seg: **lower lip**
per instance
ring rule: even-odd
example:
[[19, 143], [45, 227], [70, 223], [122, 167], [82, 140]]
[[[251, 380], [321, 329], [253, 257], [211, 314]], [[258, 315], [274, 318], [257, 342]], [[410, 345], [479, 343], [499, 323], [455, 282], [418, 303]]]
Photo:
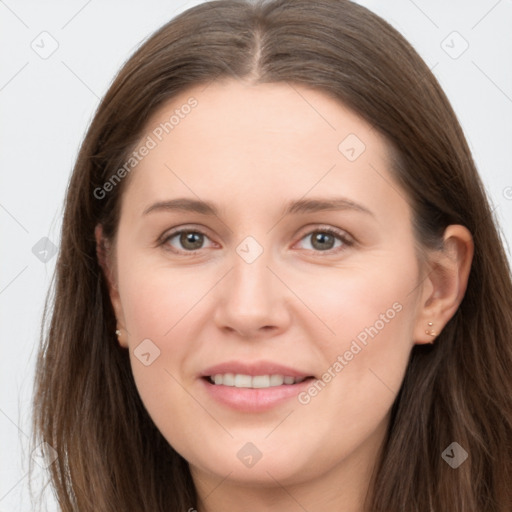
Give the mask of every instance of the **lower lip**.
[[209, 379], [201, 378], [203, 384], [210, 396], [220, 403], [234, 409], [245, 412], [261, 412], [272, 408], [282, 404], [295, 397], [309, 386], [315, 378], [308, 378], [298, 384], [288, 385], [274, 386], [266, 388], [240, 388], [232, 386], [216, 385], [211, 383]]

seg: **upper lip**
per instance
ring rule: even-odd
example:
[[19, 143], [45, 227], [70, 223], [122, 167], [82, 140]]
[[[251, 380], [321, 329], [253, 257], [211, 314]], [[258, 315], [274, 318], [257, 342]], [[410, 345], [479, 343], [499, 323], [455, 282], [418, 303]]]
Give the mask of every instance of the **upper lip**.
[[248, 375], [250, 376], [267, 375], [279, 375], [295, 377], [309, 377], [313, 374], [308, 373], [270, 361], [247, 362], [239, 361], [227, 361], [210, 367], [201, 372], [200, 377], [207, 377], [219, 374], [224, 374], [228, 373]]

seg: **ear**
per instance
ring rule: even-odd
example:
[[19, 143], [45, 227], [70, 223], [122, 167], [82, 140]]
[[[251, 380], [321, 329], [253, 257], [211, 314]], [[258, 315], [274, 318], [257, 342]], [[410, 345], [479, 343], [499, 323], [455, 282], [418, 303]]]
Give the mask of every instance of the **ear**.
[[119, 343], [122, 347], [127, 348], [127, 331], [125, 325], [125, 321], [116, 278], [113, 250], [110, 241], [105, 238], [103, 234], [103, 229], [100, 223], [95, 227], [96, 252], [98, 261], [107, 282], [110, 298], [117, 320], [117, 329], [122, 332], [118, 339]]
[[472, 236], [468, 229], [461, 225], [451, 225], [446, 228], [444, 235], [444, 248], [431, 254], [429, 260], [429, 269], [422, 288], [422, 292], [420, 297], [419, 310], [414, 330], [414, 342], [417, 344], [432, 343], [455, 313], [463, 299], [466, 290], [474, 252], [474, 245]]

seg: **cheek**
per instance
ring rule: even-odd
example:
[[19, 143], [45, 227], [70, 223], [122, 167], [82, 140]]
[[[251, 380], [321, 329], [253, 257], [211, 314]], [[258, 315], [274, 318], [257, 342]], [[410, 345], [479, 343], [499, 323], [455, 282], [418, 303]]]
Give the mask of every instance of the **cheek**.
[[[323, 353], [331, 357], [350, 349], [352, 341], [356, 340], [362, 348], [387, 349], [393, 346], [397, 349], [410, 346], [416, 295], [413, 291], [418, 280], [418, 269], [415, 258], [408, 254], [390, 255], [377, 255], [362, 264], [336, 269], [329, 269], [327, 273], [295, 278], [294, 287], [300, 297], [307, 297], [307, 305], [323, 324], [317, 321], [317, 325], [322, 331], [322, 336], [312, 334], [312, 338]], [[370, 343], [373, 339], [379, 342]]]
[[127, 258], [119, 263], [119, 286], [122, 306], [128, 337], [128, 343], [133, 375], [141, 397], [151, 415], [156, 414], [169, 402], [169, 393], [180, 395], [180, 387], [177, 381], [181, 381], [179, 373], [190, 351], [195, 349], [187, 330], [194, 315], [193, 306], [198, 303], [205, 292], [197, 283], [197, 276], [188, 278], [178, 271], [141, 264], [135, 259]]
[[[416, 293], [411, 293], [417, 280], [418, 267], [413, 256], [404, 254], [401, 258], [397, 256], [379, 264], [365, 266], [364, 272], [353, 269], [347, 272], [347, 277], [338, 279], [336, 295], [318, 293], [319, 310], [336, 335], [324, 335], [318, 343], [325, 361], [324, 374], [298, 399], [312, 418], [316, 416], [320, 430], [325, 425], [324, 435], [329, 435], [341, 446], [353, 446], [363, 437], [370, 434], [389, 412], [401, 385], [412, 345], [416, 299]], [[325, 456], [330, 456], [327, 450]]]
[[[185, 279], [176, 272], [168, 269], [151, 270], [146, 266], [131, 265], [121, 284], [123, 310], [129, 335], [128, 340], [132, 372], [139, 395], [148, 413], [157, 427], [171, 445], [178, 448], [180, 452], [184, 449], [188, 457], [193, 459], [194, 451], [190, 446], [191, 418], [203, 417], [204, 412], [192, 398], [182, 373], [187, 366], [187, 362], [191, 352], [199, 350], [195, 345], [197, 337], [189, 330], [194, 317], [194, 305], [198, 303], [205, 292], [197, 287], [197, 280], [193, 278]], [[190, 286], [196, 280], [196, 286]]]
[[186, 324], [188, 314], [192, 312], [194, 305], [198, 304], [208, 289], [205, 279], [198, 279], [198, 272], [189, 271], [182, 271], [162, 266], [153, 266], [143, 263], [126, 261], [120, 269], [120, 288], [122, 305], [128, 330], [133, 341], [143, 337], [162, 341], [170, 337], [177, 326]]

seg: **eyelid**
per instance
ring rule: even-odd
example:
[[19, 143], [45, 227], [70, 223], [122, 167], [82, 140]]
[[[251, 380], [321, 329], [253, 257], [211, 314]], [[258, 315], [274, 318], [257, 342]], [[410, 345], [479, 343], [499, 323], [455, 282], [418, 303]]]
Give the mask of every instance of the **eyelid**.
[[355, 243], [356, 241], [348, 232], [340, 228], [335, 227], [327, 224], [310, 224], [300, 229], [299, 233], [303, 233], [301, 239], [305, 236], [314, 232], [328, 232], [334, 234], [342, 239], [346, 239], [347, 242]]
[[[170, 239], [175, 237], [183, 232], [189, 232], [198, 233], [211, 240], [211, 237], [207, 233], [205, 228], [201, 227], [197, 227], [197, 225], [183, 225], [166, 231], [158, 238], [157, 242], [157, 246], [164, 246]], [[176, 254], [186, 254], [191, 255], [195, 254], [204, 249], [204, 248], [191, 251], [178, 250], [174, 248], [171, 248], [170, 251]]]
[[[328, 225], [311, 224], [302, 228], [300, 232], [300, 236], [294, 246], [301, 241], [307, 236], [317, 232], [321, 232], [328, 233], [337, 238], [342, 242], [343, 246], [336, 249], [331, 249], [324, 251], [307, 250], [308, 251], [328, 256], [340, 252], [349, 247], [355, 245], [356, 241], [351, 235], [344, 230]], [[206, 228], [200, 227], [196, 225], [183, 225], [165, 232], [159, 237], [157, 245], [164, 246], [171, 239], [183, 232], [191, 232], [200, 234], [209, 239], [215, 244], [206, 232]], [[191, 251], [179, 250], [172, 248], [170, 251], [176, 254], [180, 254], [195, 255], [205, 248], [203, 248]]]
[[294, 245], [302, 241], [305, 237], [317, 232], [327, 233], [332, 235], [342, 242], [342, 247], [331, 249], [324, 251], [317, 251], [310, 249], [307, 251], [326, 256], [335, 255], [355, 245], [356, 241], [349, 233], [344, 230], [328, 225], [322, 225], [314, 224], [307, 226], [301, 230], [298, 241]]

